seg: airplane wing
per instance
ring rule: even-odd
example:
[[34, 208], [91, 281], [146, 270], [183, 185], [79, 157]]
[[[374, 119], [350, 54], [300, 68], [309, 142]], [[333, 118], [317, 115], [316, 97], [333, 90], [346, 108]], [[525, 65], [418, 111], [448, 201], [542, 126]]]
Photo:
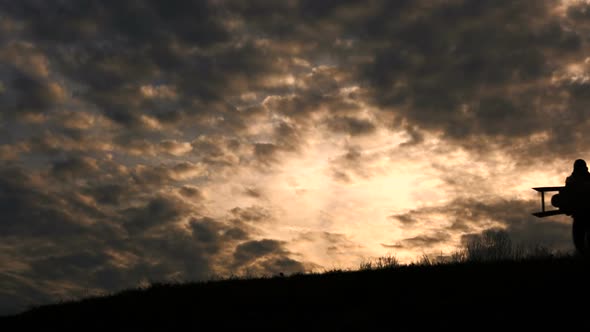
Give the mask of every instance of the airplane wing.
[[541, 218], [551, 216], [563, 214], [565, 214], [563, 211], [559, 210], [546, 210], [545, 201], [545, 193], [555, 191], [559, 192], [565, 188], [565, 186], [553, 186], [551, 187], [535, 187], [531, 189], [533, 189], [540, 193], [541, 203], [541, 211], [533, 213], [532, 214], [537, 217]]
[[564, 186], [555, 186], [551, 187], [537, 187], [531, 188], [539, 192], [557, 191], [560, 191], [564, 189], [566, 187]]
[[532, 215], [533, 215], [540, 218], [557, 215], [565, 214], [566, 213], [560, 210], [552, 210], [550, 211], [544, 211], [532, 213]]

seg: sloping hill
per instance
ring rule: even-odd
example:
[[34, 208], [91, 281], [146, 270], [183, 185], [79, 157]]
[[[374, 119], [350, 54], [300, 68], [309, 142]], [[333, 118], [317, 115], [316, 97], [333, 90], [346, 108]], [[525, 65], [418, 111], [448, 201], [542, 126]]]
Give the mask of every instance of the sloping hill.
[[80, 301], [39, 307], [16, 316], [2, 318], [2, 326], [12, 326], [11, 331], [39, 328], [61, 331], [68, 330], [156, 329], [171, 331], [189, 328], [196, 330], [270, 330], [274, 331], [347, 330], [409, 331], [436, 328], [472, 331], [521, 328], [532, 329], [547, 328], [586, 330], [590, 327], [587, 302], [589, 291], [590, 274], [587, 261], [574, 257], [480, 263], [460, 263], [423, 266], [415, 265], [369, 271], [337, 272], [244, 280], [240, 279], [189, 284], [156, 285], [144, 290], [131, 290], [105, 297], [91, 298]]

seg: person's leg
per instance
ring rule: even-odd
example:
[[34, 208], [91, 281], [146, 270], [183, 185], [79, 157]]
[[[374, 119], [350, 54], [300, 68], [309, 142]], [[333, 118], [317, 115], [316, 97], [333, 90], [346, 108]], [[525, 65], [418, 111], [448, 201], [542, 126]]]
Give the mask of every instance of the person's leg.
[[590, 222], [590, 215], [585, 213], [583, 214], [578, 214], [574, 215], [573, 219], [572, 230], [572, 236], [575, 248], [578, 254], [586, 257], [590, 256], [590, 230], [589, 226]]

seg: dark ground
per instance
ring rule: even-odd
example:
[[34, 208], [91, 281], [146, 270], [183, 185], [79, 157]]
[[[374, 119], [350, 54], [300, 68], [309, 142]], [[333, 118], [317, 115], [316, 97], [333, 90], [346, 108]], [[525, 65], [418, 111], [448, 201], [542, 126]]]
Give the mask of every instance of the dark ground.
[[463, 330], [475, 331], [490, 330], [564, 330], [590, 331], [590, 315], [588, 303], [590, 270], [588, 262], [578, 258], [567, 257], [516, 262], [470, 263], [424, 266], [405, 266], [389, 269], [352, 272], [332, 272], [321, 274], [260, 279], [232, 280], [190, 284], [157, 285], [145, 290], [132, 290], [105, 297], [39, 307], [19, 315], [0, 319], [0, 331], [43, 330], [157, 330], [176, 331], [185, 329], [207, 331], [265, 330], [271, 331], [346, 330], [370, 331]]

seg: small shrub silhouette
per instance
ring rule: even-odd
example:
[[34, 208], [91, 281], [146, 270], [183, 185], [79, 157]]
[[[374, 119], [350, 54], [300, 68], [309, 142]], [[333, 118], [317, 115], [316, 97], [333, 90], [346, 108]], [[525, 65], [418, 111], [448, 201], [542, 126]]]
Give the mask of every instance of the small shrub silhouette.
[[464, 252], [464, 260], [471, 262], [481, 262], [514, 259], [518, 251], [514, 249], [511, 239], [506, 231], [499, 229], [490, 229], [485, 231], [481, 235], [475, 236], [470, 238], [465, 245]]
[[377, 269], [392, 268], [399, 267], [400, 263], [396, 256], [391, 254], [389, 255], [380, 257], [363, 261], [360, 264], [360, 270], [370, 270]]

